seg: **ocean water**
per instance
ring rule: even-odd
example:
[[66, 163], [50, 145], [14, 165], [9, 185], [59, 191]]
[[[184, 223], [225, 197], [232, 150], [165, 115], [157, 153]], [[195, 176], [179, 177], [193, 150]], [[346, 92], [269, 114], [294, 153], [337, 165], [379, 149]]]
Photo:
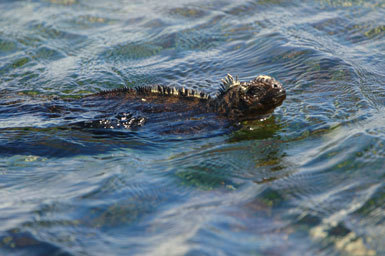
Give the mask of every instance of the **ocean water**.
[[[352, 0], [286, 1], [216, 0], [212, 1], [98, 0], [0, 0], [0, 255], [337, 255], [385, 255], [385, 2]], [[242, 129], [174, 135], [157, 132], [158, 127], [148, 126], [130, 131], [112, 131], [96, 133], [86, 129], [64, 129], [69, 121], [82, 118], [80, 113], [69, 113], [66, 118], [51, 112], [47, 106], [60, 99], [73, 99], [102, 90], [156, 84], [179, 86], [215, 94], [220, 86], [220, 80], [228, 73], [239, 76], [241, 80], [248, 80], [260, 74], [270, 75], [281, 81], [287, 92], [287, 98], [268, 120], [244, 122]]]

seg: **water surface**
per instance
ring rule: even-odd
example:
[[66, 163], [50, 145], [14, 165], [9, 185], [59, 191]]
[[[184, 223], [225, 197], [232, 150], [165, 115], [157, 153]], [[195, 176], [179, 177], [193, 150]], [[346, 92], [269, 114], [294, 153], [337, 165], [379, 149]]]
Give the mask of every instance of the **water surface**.
[[[0, 4], [0, 160], [0, 253], [6, 255], [385, 255], [385, 249], [385, 117], [384, 113], [385, 99], [385, 3], [381, 1], [234, 1], [152, 1], [46, 0], [12, 1], [2, 0]], [[58, 100], [71, 99], [103, 90], [152, 84], [163, 84], [197, 89], [214, 95], [219, 87], [219, 82], [228, 72], [247, 81], [259, 74], [272, 75], [283, 83], [288, 93], [286, 102], [266, 121], [245, 122], [241, 130], [221, 130], [179, 135], [161, 133], [156, 126], [146, 126], [139, 130], [99, 132], [66, 129], [67, 119], [49, 112], [48, 106]], [[75, 121], [85, 117], [75, 113], [69, 119]]]

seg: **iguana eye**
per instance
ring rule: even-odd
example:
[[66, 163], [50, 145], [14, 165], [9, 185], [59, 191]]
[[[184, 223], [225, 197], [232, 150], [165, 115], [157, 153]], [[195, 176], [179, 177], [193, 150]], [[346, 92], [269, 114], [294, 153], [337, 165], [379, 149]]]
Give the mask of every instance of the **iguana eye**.
[[273, 88], [278, 88], [279, 87], [278, 84], [274, 83], [273, 86]]

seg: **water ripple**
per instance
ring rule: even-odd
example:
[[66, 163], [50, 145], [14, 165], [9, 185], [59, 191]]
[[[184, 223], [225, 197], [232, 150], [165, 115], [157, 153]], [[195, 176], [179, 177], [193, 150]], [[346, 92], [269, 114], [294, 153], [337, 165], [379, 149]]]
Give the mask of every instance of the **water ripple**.
[[[237, 254], [290, 255], [384, 255], [384, 170], [385, 147], [384, 110], [385, 102], [384, 49], [384, 1], [323, 0], [310, 2], [296, 1], [201, 1], [197, 0], [171, 1], [34, 0], [30, 1], [0, 1], [0, 181], [1, 211], [0, 250], [1, 254], [36, 255], [140, 255], [147, 254], [182, 255], [230, 255]], [[215, 95], [222, 77], [229, 72], [245, 82], [260, 74], [271, 75], [281, 81], [287, 91], [286, 101], [265, 121], [244, 122], [241, 129], [226, 126], [209, 115], [203, 127], [194, 127], [195, 120], [162, 120], [136, 130], [124, 131], [99, 131], [70, 128], [68, 122], [88, 120], [101, 113], [89, 106], [82, 105], [76, 100], [83, 95], [102, 90], [158, 83], [197, 89]]]

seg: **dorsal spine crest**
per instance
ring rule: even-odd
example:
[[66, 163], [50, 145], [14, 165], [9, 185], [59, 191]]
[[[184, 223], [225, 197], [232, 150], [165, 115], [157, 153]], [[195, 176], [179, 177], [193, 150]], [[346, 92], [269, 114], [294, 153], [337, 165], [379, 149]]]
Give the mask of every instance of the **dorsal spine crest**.
[[186, 89], [182, 87], [180, 88], [171, 87], [159, 85], [154, 87], [148, 86], [140, 87], [136, 87], [131, 90], [135, 90], [138, 94], [155, 94], [167, 96], [176, 96], [180, 97], [206, 99], [211, 99], [210, 95], [207, 94], [203, 92], [198, 92], [194, 90], [190, 89]]
[[234, 79], [232, 75], [228, 74], [227, 75], [224, 79], [221, 79], [222, 83], [222, 84], [219, 90], [219, 93], [222, 94], [226, 92], [233, 87], [236, 86], [240, 85], [240, 81], [238, 80], [238, 76]]

